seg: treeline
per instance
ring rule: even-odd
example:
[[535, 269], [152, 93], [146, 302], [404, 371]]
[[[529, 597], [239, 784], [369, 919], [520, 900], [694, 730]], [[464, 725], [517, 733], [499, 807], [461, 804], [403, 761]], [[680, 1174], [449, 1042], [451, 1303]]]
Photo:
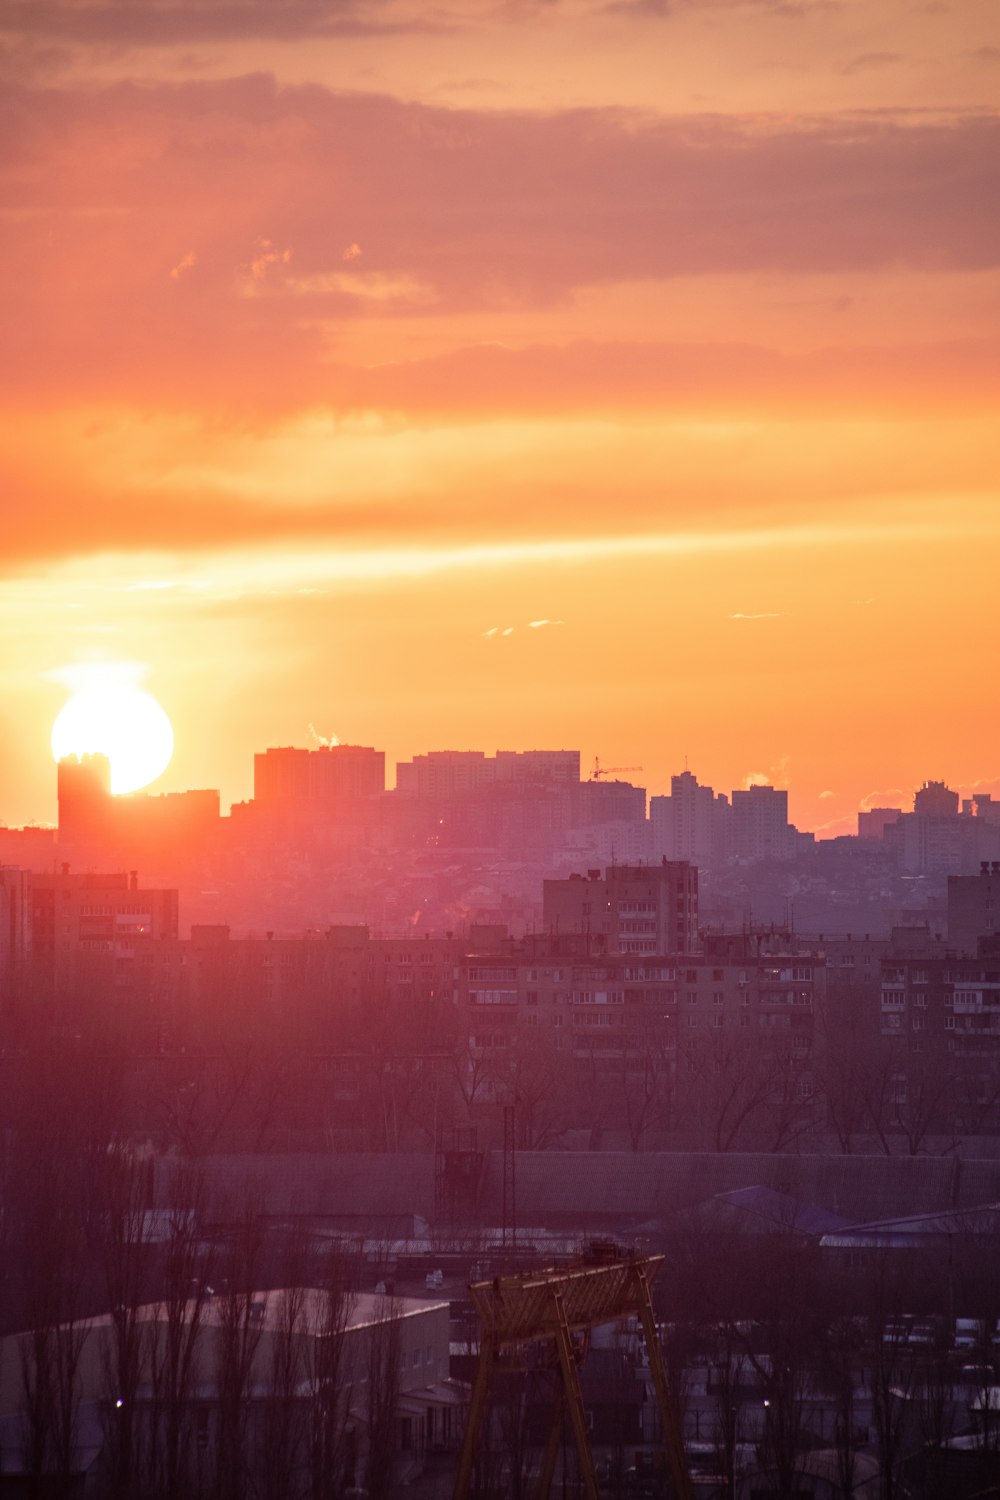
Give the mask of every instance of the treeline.
[[124, 1500], [171, 1500], [188, 1493], [224, 1500], [331, 1500], [356, 1483], [378, 1498], [392, 1494], [393, 1433], [399, 1375], [398, 1308], [392, 1296], [379, 1299], [361, 1336], [350, 1328], [363, 1272], [359, 1249], [316, 1245], [307, 1228], [274, 1224], [250, 1190], [235, 1201], [209, 1200], [197, 1163], [178, 1163], [164, 1205], [153, 1207], [150, 1158], [125, 1137], [112, 1107], [115, 1071], [102, 1057], [57, 1048], [7, 1107], [2, 1207], [0, 1367], [5, 1472], [20, 1474], [29, 1497], [75, 1495], [87, 1471], [88, 1493]]

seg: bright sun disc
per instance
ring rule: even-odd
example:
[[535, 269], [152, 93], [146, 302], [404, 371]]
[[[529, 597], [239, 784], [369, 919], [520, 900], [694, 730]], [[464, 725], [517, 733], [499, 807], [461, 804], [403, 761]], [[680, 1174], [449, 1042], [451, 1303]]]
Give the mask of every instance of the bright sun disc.
[[52, 752], [57, 762], [67, 756], [101, 753], [109, 759], [111, 771], [111, 789], [113, 793], [127, 793], [144, 787], [161, 775], [170, 762], [174, 741], [172, 727], [164, 710], [150, 694], [130, 684], [114, 681], [89, 685], [76, 692], [62, 708], [53, 725], [51, 738]]

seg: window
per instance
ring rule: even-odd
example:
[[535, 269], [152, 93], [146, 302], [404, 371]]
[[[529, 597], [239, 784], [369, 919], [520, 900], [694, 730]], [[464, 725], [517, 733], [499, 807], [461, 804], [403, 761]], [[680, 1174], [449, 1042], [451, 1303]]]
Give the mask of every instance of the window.
[[516, 989], [470, 989], [468, 993], [470, 1003], [480, 1005], [516, 1005], [518, 998], [518, 993]]

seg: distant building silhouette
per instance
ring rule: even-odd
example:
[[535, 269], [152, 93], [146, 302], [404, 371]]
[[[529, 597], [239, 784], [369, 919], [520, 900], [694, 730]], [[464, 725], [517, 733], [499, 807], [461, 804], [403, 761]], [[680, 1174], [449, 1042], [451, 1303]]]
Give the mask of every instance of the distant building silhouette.
[[59, 834], [60, 842], [75, 844], [94, 844], [108, 836], [111, 802], [111, 770], [109, 758], [100, 754], [87, 754], [81, 757], [70, 756], [60, 760], [57, 767], [57, 791]]
[[793, 858], [797, 848], [798, 833], [788, 822], [788, 791], [765, 785], [755, 785], [743, 790], [735, 790], [732, 795], [731, 852], [743, 858], [757, 860], [768, 858], [784, 859]]
[[942, 818], [958, 816], [959, 808], [959, 794], [947, 787], [943, 782], [927, 781], [914, 795], [914, 813], [920, 816]]
[[857, 817], [857, 836], [862, 839], [882, 839], [886, 828], [895, 824], [902, 815], [902, 810], [897, 808], [873, 808], [859, 811]]
[[575, 750], [559, 750], [497, 751], [493, 758], [477, 750], [440, 750], [418, 755], [397, 765], [397, 790], [401, 795], [425, 798], [450, 798], [503, 782], [558, 786], [576, 785], [580, 780], [580, 752]]
[[378, 795], [385, 790], [385, 754], [370, 747], [347, 745], [334, 745], [308, 749], [289, 747], [271, 748], [254, 756], [254, 800], [262, 808], [288, 812], [304, 808], [316, 811], [345, 800]]
[[729, 798], [706, 785], [701, 785], [689, 770], [671, 777], [670, 796], [655, 796], [650, 799], [651, 851], [653, 857], [688, 860], [701, 867], [713, 865], [725, 858], [728, 848], [731, 813]]
[[948, 879], [948, 942], [950, 947], [967, 956], [976, 956], [980, 938], [1000, 936], [1000, 861], [982, 861], [979, 875], [951, 875]]
[[672, 953], [685, 954], [698, 948], [698, 872], [690, 863], [663, 861], [659, 864], [609, 866], [602, 877], [597, 869], [562, 880], [546, 880], [543, 885], [543, 918], [546, 934], [584, 934], [593, 938], [595, 951], [642, 954]]

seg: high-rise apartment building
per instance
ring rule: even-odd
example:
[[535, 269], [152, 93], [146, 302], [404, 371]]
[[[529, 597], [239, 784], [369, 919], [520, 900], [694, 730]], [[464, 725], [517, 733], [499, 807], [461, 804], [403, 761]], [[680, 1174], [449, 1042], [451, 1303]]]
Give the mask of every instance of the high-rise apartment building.
[[652, 854], [674, 860], [687, 860], [701, 867], [707, 867], [723, 859], [727, 853], [730, 813], [729, 798], [706, 785], [701, 785], [692, 773], [686, 770], [671, 777], [671, 795], [651, 798], [649, 811]]
[[378, 795], [385, 790], [385, 753], [370, 747], [347, 745], [334, 745], [308, 749], [289, 747], [270, 748], [254, 756], [254, 802], [262, 808], [288, 812], [310, 808], [316, 811], [340, 802]]
[[645, 954], [685, 954], [698, 949], [698, 872], [690, 863], [663, 861], [659, 864], [607, 866], [603, 878], [597, 870], [563, 880], [546, 880], [543, 885], [543, 918], [546, 932], [553, 935], [579, 934], [591, 937], [596, 952]]
[[731, 836], [731, 852], [739, 857], [756, 860], [771, 858], [786, 859], [794, 855], [796, 843], [796, 830], [788, 824], [788, 794], [786, 790], [767, 785], [755, 785], [743, 790], [734, 790], [732, 797]]

